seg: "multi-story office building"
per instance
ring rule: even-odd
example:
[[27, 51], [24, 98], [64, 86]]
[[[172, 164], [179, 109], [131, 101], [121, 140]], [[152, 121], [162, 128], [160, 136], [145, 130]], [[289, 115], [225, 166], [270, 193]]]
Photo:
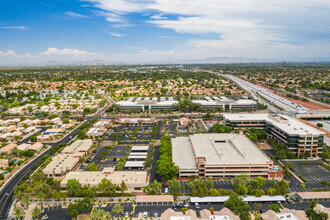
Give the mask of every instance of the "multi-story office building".
[[197, 98], [192, 101], [194, 104], [198, 104], [202, 107], [200, 108], [208, 109], [221, 108], [224, 110], [246, 109], [254, 110], [257, 106], [257, 102], [256, 101], [245, 98], [231, 97], [227, 97], [221, 96], [223, 97], [207, 97]]
[[251, 141], [242, 133], [238, 134], [197, 134], [186, 137], [177, 137], [172, 139], [172, 153], [173, 161], [179, 169], [179, 179], [189, 179], [190, 176], [194, 176], [202, 178], [211, 178], [215, 179], [232, 178], [243, 173], [247, 174], [252, 178], [259, 176], [267, 179], [270, 178], [281, 179], [283, 172], [279, 167], [273, 165], [273, 161], [269, 158]]
[[161, 109], [176, 110], [177, 108], [178, 101], [173, 97], [142, 97], [134, 98], [133, 97], [126, 99], [127, 100], [117, 102], [116, 104], [119, 105], [119, 109], [120, 111], [132, 109], [138, 109], [144, 111], [148, 111], [152, 109], [154, 110]]
[[293, 152], [299, 157], [307, 154], [307, 152], [312, 156], [316, 156], [322, 153], [324, 138], [325, 133], [306, 124], [302, 122], [297, 119], [284, 115], [258, 114], [223, 114], [224, 120], [224, 125], [231, 126], [237, 129], [252, 128], [265, 129], [267, 136], [270, 138], [276, 139], [278, 142], [285, 145]]

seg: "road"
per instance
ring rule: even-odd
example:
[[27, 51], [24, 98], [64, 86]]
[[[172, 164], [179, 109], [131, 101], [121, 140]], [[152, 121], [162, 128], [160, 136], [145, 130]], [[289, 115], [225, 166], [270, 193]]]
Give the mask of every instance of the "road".
[[31, 170], [35, 170], [37, 168], [33, 165], [35, 165], [40, 161], [41, 157], [48, 154], [51, 148], [50, 148], [44, 152], [36, 157], [30, 164], [26, 166], [17, 173], [5, 186], [1, 191], [0, 194], [0, 219], [7, 219], [7, 215], [13, 201], [13, 194], [15, 186], [19, 184], [23, 179], [26, 174]]
[[[34, 170], [37, 168], [33, 165], [35, 165], [40, 161], [41, 157], [48, 154], [51, 148], [49, 148], [49, 149], [45, 151], [32, 160], [31, 163], [23, 168], [14, 176], [12, 178], [5, 186], [0, 192], [0, 219], [7, 219], [8, 213], [13, 201], [13, 196], [15, 187], [22, 181], [23, 181], [24, 176], [28, 174], [29, 171]], [[88, 118], [78, 127], [76, 128], [67, 134], [67, 135], [57, 142], [49, 143], [44, 143], [52, 147], [56, 146], [61, 143], [68, 143], [77, 135], [77, 131], [81, 125], [86, 123], [93, 118]], [[111, 104], [111, 100], [109, 99], [108, 98], [106, 93], [105, 97], [107, 101], [107, 104], [96, 113], [96, 115], [100, 115], [104, 114], [106, 110]], [[25, 140], [28, 141], [29, 139]]]

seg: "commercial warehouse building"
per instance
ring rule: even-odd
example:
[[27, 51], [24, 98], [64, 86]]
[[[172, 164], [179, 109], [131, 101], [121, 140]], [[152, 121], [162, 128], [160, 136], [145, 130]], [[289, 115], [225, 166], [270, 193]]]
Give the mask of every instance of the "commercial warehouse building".
[[227, 97], [221, 96], [223, 97], [207, 97], [197, 98], [192, 101], [195, 104], [200, 104], [202, 108], [208, 109], [213, 108], [221, 108], [225, 110], [238, 109], [254, 109], [258, 106], [256, 101], [241, 97]]
[[66, 147], [62, 150], [62, 153], [67, 154], [73, 154], [78, 152], [82, 152], [86, 155], [85, 156], [90, 152], [92, 148], [93, 142], [91, 139], [86, 139], [88, 140], [78, 140], [73, 143], [70, 145]]
[[310, 202], [314, 200], [316, 200], [318, 202], [329, 202], [330, 200], [330, 192], [328, 191], [322, 191], [318, 192], [301, 192], [297, 193], [297, 195], [300, 201], [305, 202]]
[[236, 129], [253, 128], [261, 129], [265, 129], [267, 136], [271, 138], [275, 139], [280, 143], [285, 145], [299, 157], [302, 156], [308, 152], [312, 156], [316, 156], [322, 153], [323, 147], [324, 137], [325, 133], [314, 128], [294, 118], [284, 115], [258, 114], [223, 114], [224, 120], [224, 125], [231, 126]]
[[177, 137], [172, 139], [172, 149], [173, 161], [179, 169], [179, 179], [189, 179], [189, 176], [196, 176], [202, 178], [211, 178], [215, 179], [232, 178], [245, 172], [251, 179], [260, 176], [267, 179], [270, 178], [281, 179], [283, 172], [279, 167], [273, 165], [273, 161], [269, 158], [242, 133], [238, 134], [197, 134], [186, 137]]
[[127, 187], [129, 192], [141, 192], [148, 183], [147, 178], [147, 171], [115, 171], [113, 167], [107, 167], [100, 171], [91, 171], [71, 172], [67, 174], [65, 178], [61, 181], [60, 186], [64, 189], [69, 179], [75, 179], [79, 181], [81, 185], [85, 185], [89, 187], [96, 186], [105, 178], [109, 180], [116, 185], [120, 185], [124, 181]]
[[164, 109], [173, 110], [177, 109], [177, 107], [178, 101], [173, 97], [140, 97], [136, 98], [132, 97], [127, 99], [126, 100], [117, 102], [116, 104], [119, 105], [119, 109], [120, 111], [124, 110], [133, 109], [138, 109], [144, 111], [148, 111], [152, 109], [154, 110], [159, 109]]
[[76, 156], [72, 154], [58, 154], [52, 158], [52, 161], [43, 169], [43, 173], [48, 177], [55, 177], [62, 178], [66, 173], [71, 171], [76, 168], [79, 162], [79, 157]]

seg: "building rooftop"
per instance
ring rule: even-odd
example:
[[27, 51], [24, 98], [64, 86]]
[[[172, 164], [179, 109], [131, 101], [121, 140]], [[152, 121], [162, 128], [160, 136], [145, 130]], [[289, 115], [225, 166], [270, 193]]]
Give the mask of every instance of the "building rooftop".
[[2, 151], [7, 152], [11, 150], [15, 147], [17, 147], [17, 144], [12, 143], [10, 144], [9, 144], [0, 149]]
[[58, 154], [52, 158], [52, 161], [44, 168], [43, 172], [46, 174], [51, 174], [55, 173], [57, 175], [61, 175], [68, 171], [73, 169], [79, 161], [79, 158], [74, 156], [71, 154]]
[[197, 168], [197, 165], [190, 142], [189, 141], [189, 137], [182, 137], [178, 138], [178, 137], [172, 139], [172, 157], [175, 164], [181, 168], [187, 168], [185, 169], [193, 168]]
[[134, 98], [132, 97], [120, 102], [115, 103], [121, 106], [142, 106], [147, 105], [158, 106], [156, 105], [163, 106], [170, 106], [174, 104], [178, 104], [178, 101], [174, 99], [176, 98], [170, 97], [142, 97]]
[[87, 185], [94, 186], [98, 185], [101, 181], [101, 180], [105, 178], [109, 180], [113, 183], [117, 185], [124, 181], [127, 186], [130, 187], [139, 186], [144, 187], [147, 183], [147, 172], [145, 171], [114, 171], [110, 172], [98, 171], [83, 171], [79, 172], [69, 172], [66, 176], [61, 182], [61, 186], [65, 186], [68, 180], [73, 179], [77, 179], [83, 185]]
[[73, 143], [70, 145], [66, 147], [62, 150], [62, 153], [70, 153], [81, 152], [85, 152], [89, 150], [93, 144], [92, 140], [90, 139], [86, 139], [88, 140], [78, 140]]
[[[194, 154], [196, 158], [206, 158], [206, 165], [210, 164], [214, 165], [221, 164], [266, 164], [271, 161], [260, 149], [243, 134], [195, 134], [188, 137], [178, 137], [172, 139], [173, 159], [174, 163], [179, 166], [182, 164], [186, 168], [195, 168], [197, 165], [193, 163]], [[188, 149], [192, 147], [192, 150]]]
[[150, 202], [174, 202], [174, 197], [171, 195], [137, 195], [136, 197], [136, 201], [137, 203]]
[[314, 135], [325, 135], [325, 133], [306, 124], [294, 118], [285, 115], [255, 114], [230, 114], [224, 113], [223, 115], [225, 119], [227, 119], [231, 121], [254, 121], [252, 120], [264, 121], [271, 124], [276, 127], [280, 129], [286, 133], [290, 135], [305, 135], [309, 134]]
[[299, 197], [301, 197], [303, 199], [315, 199], [326, 198], [330, 198], [330, 191], [322, 191], [318, 192], [299, 192], [297, 193]]
[[133, 167], [138, 167], [143, 168], [144, 166], [145, 161], [126, 161], [125, 166], [126, 167], [128, 168]]
[[145, 146], [133, 146], [131, 147], [131, 151], [148, 151], [149, 147], [148, 145], [143, 145]]

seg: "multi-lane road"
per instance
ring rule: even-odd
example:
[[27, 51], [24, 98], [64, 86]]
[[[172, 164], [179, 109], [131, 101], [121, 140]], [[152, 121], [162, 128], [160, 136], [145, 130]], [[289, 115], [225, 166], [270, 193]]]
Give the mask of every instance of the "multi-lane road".
[[[29, 171], [37, 169], [35, 166], [40, 160], [42, 156], [49, 154], [51, 147], [45, 151], [29, 162], [29, 164], [24, 167], [15, 174], [3, 187], [0, 192], [0, 219], [8, 219], [8, 213], [13, 202], [13, 198], [14, 192], [15, 187], [22, 182], [24, 177], [29, 173]], [[77, 131], [79, 127], [87, 122], [94, 117], [86, 117], [86, 119], [81, 125], [70, 132], [60, 140], [58, 142], [48, 143], [46, 144], [52, 147], [56, 146], [62, 143], [68, 143], [77, 135]], [[101, 108], [98, 112], [93, 115], [100, 116], [105, 113], [106, 109], [113, 104], [113, 100], [106, 94], [104, 96], [107, 102], [105, 106]], [[26, 142], [30, 141], [28, 137], [25, 141]]]

